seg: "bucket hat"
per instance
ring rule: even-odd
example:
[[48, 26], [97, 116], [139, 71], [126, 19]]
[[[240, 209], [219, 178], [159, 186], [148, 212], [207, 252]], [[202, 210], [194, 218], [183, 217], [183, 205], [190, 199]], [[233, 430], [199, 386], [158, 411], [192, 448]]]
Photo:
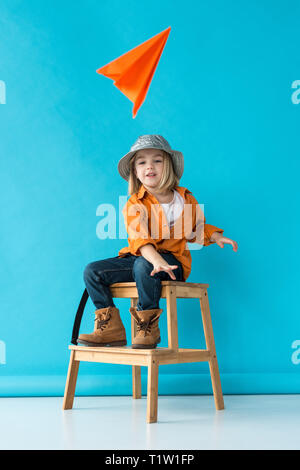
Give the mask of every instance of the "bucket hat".
[[129, 163], [131, 159], [137, 151], [142, 149], [151, 148], [163, 150], [171, 156], [175, 173], [180, 180], [183, 173], [184, 165], [184, 160], [183, 155], [180, 151], [172, 150], [167, 140], [163, 137], [159, 135], [143, 135], [139, 136], [135, 143], [131, 147], [129, 152], [120, 159], [118, 163], [118, 170], [121, 176], [127, 181], [128, 181], [130, 173], [130, 167]]

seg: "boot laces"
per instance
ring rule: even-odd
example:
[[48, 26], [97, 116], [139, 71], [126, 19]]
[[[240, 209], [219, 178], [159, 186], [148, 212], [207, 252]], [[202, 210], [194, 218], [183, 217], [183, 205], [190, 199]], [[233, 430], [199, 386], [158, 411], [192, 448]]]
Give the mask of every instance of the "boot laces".
[[111, 319], [111, 315], [110, 313], [106, 319], [101, 319], [101, 321], [98, 317], [93, 321], [97, 321], [97, 329], [101, 329], [99, 330], [103, 331], [106, 325], [109, 321]]
[[145, 337], [147, 333], [151, 333], [151, 326], [150, 326], [155, 320], [156, 319], [155, 316], [154, 316], [146, 322], [138, 321], [137, 326], [137, 332], [142, 331], [144, 331], [144, 337]]

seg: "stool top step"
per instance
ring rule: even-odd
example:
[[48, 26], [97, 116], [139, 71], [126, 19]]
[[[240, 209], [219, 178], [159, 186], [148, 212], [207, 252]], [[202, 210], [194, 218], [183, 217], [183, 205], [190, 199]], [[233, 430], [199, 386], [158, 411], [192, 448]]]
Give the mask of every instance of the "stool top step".
[[176, 351], [169, 348], [158, 347], [154, 349], [134, 349], [130, 346], [116, 347], [102, 346], [104, 347], [95, 347], [81, 346], [69, 345], [69, 349], [71, 350], [87, 352], [110, 354], [120, 354], [151, 355], [157, 355], [161, 354], [174, 355]]
[[[201, 288], [205, 289], [209, 287], [209, 284], [198, 283], [194, 283], [182, 281], [175, 281], [172, 280], [168, 281], [161, 281], [161, 285], [164, 286], [179, 286], [191, 288]], [[111, 287], [136, 287], [136, 283], [134, 282], [123, 282], [121, 283], [114, 283], [109, 286]]]

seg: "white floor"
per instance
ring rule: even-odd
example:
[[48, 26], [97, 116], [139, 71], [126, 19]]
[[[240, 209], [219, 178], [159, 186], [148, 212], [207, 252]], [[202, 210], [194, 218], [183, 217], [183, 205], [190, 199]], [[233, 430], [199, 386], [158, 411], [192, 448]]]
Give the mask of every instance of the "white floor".
[[0, 398], [0, 449], [103, 449], [107, 450], [136, 449], [188, 449], [300, 449], [300, 395], [224, 395], [225, 410], [215, 411], [213, 396], [158, 396], [158, 423], [146, 424], [146, 396], [139, 400], [134, 400], [130, 397], [75, 397], [73, 410], [62, 411], [62, 397], [16, 398]]

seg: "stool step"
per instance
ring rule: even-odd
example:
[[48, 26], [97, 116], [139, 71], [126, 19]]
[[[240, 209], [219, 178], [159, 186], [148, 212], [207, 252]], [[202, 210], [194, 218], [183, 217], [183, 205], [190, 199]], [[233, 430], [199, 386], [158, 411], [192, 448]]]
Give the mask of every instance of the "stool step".
[[[168, 281], [161, 281], [161, 285], [164, 286], [181, 286], [185, 287], [196, 288], [201, 287], [199, 288], [207, 289], [209, 286], [209, 284], [203, 283], [193, 283], [182, 281], [175, 281], [172, 280]], [[118, 287], [122, 288], [127, 287], [136, 287], [136, 283], [134, 282], [123, 282], [121, 283], [116, 283], [110, 284], [110, 288], [113, 287]]]
[[74, 361], [81, 361], [111, 363], [133, 365], [147, 366], [151, 360], [157, 361], [159, 365], [176, 363], [195, 362], [209, 361], [212, 356], [209, 350], [205, 349], [186, 349], [182, 348], [176, 349], [165, 348], [147, 349], [133, 349], [130, 347], [96, 347], [74, 346], [69, 346], [69, 348], [75, 352]]
[[152, 349], [134, 349], [130, 346], [116, 347], [102, 346], [104, 347], [95, 347], [81, 346], [69, 345], [69, 349], [73, 350], [86, 351], [91, 351], [105, 353], [122, 353], [126, 354], [131, 353], [139, 355], [148, 355], [157, 354], [162, 352], [169, 353], [173, 351], [172, 349], [159, 347]]
[[[189, 283], [182, 281], [175, 281], [161, 281], [161, 298], [166, 298], [168, 292], [176, 290], [176, 298], [200, 298], [205, 292], [209, 286], [209, 284], [195, 283]], [[135, 282], [125, 282], [123, 283], [114, 283], [110, 285], [110, 289], [112, 297], [119, 298], [125, 298], [138, 299], [138, 291]]]

